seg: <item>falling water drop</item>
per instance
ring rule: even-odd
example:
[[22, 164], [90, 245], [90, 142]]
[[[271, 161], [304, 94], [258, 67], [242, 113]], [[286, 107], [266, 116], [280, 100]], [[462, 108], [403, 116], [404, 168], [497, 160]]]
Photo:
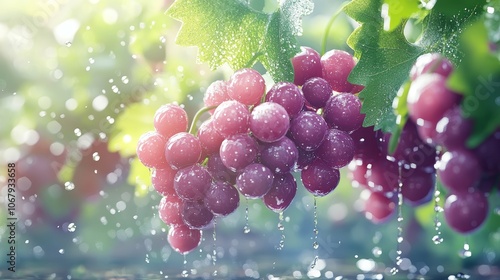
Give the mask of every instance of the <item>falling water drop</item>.
[[71, 232], [75, 232], [76, 228], [76, 225], [73, 223], [69, 223], [67, 227], [68, 231]]
[[285, 237], [284, 232], [284, 226], [283, 222], [284, 222], [283, 212], [279, 212], [279, 216], [278, 229], [281, 233], [279, 244], [278, 248], [276, 249], [281, 250], [284, 248]]
[[463, 259], [468, 258], [472, 256], [472, 252], [470, 250], [470, 246], [466, 238], [464, 242], [463, 248], [459, 251], [459, 256]]
[[397, 234], [396, 265], [391, 270], [391, 274], [394, 275], [398, 272], [398, 267], [401, 263], [402, 259], [401, 256], [402, 252], [401, 248], [401, 244], [404, 240], [403, 235], [403, 223], [404, 219], [402, 213], [403, 200], [402, 187], [403, 186], [402, 179], [402, 173], [403, 163], [401, 160], [398, 164], [398, 181], [397, 196], [398, 200], [397, 215]]
[[214, 220], [213, 235], [212, 233], [213, 241], [212, 259], [213, 268], [214, 266], [213, 276], [217, 276], [218, 272], [216, 266], [217, 257], [216, 244], [216, 239], [217, 241], [216, 234], [216, 224], [217, 224], [216, 220]]
[[318, 250], [319, 246], [318, 241], [318, 228], [317, 209], [317, 200], [315, 196], [313, 202], [314, 220], [313, 219], [314, 226], [313, 230], [314, 236], [314, 240], [312, 245], [316, 253], [315, 257], [311, 265], [311, 269], [313, 269], [316, 265], [316, 264], [318, 257]]
[[64, 44], [68, 47], [71, 47], [72, 43], [72, 42], [69, 41]]
[[249, 221], [249, 215], [248, 198], [245, 198], [246, 202], [245, 211], [245, 220], [244, 233], [246, 234], [250, 232]]
[[183, 269], [181, 275], [183, 278], [187, 278], [189, 275], [187, 269], [186, 270], [187, 264], [186, 256], [184, 253], [183, 258]]

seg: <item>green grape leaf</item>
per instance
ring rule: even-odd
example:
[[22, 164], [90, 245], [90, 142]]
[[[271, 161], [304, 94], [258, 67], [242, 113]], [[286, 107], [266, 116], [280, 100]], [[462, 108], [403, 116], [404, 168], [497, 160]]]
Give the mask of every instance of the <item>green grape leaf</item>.
[[178, 44], [188, 46], [195, 46], [199, 47], [198, 59], [209, 64], [212, 70], [226, 63], [234, 69], [252, 66], [259, 59], [271, 75], [275, 81], [293, 81], [293, 68], [290, 60], [299, 50], [295, 36], [301, 35], [301, 17], [312, 12], [313, 4], [311, 0], [283, 0], [277, 11], [269, 14], [253, 10], [247, 5], [237, 0], [222, 0], [216, 1], [194, 0], [178, 0], [168, 9], [167, 14], [183, 23], [176, 40]]
[[482, 142], [494, 131], [500, 127], [500, 60], [491, 53], [488, 47], [488, 33], [483, 21], [479, 20], [466, 29], [460, 38], [461, 43], [460, 45], [462, 52], [467, 54], [463, 59], [459, 66], [451, 75], [448, 80], [448, 86], [453, 90], [465, 96], [461, 104], [465, 117], [471, 117], [474, 121], [474, 125], [473, 132], [467, 143], [469, 147], [474, 148]]
[[[382, 129], [390, 133], [396, 126], [396, 116], [391, 105], [400, 87], [408, 78], [409, 72], [417, 57], [424, 53], [433, 52], [441, 53], [455, 62], [460, 61], [463, 55], [458, 47], [458, 36], [465, 27], [482, 13], [483, 1], [478, 1], [473, 8], [462, 9], [458, 12], [450, 16], [438, 10], [430, 10], [426, 17], [422, 19], [423, 30], [420, 40], [413, 44], [407, 41], [404, 34], [404, 28], [408, 18], [400, 19], [400, 24], [391, 31], [384, 31], [384, 19], [381, 15], [383, 0], [354, 0], [344, 8], [345, 13], [361, 24], [351, 35], [348, 40], [348, 45], [354, 50], [354, 54], [359, 60], [348, 79], [351, 83], [365, 85], [364, 90], [360, 94], [363, 104], [362, 112], [366, 114], [364, 126], [374, 125], [376, 129]], [[398, 4], [405, 5], [406, 1]]]
[[384, 5], [382, 9], [382, 16], [384, 20], [384, 29], [389, 31], [393, 30], [403, 22], [407, 19], [414, 17], [419, 19], [423, 19], [428, 14], [428, 10], [421, 8], [418, 1], [410, 0], [384, 0]]

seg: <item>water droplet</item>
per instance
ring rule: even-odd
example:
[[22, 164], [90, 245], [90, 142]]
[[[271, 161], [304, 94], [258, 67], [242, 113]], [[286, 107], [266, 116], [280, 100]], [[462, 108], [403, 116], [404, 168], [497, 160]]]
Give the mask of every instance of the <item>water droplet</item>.
[[59, 251], [57, 251], [61, 254], [64, 254], [65, 250], [64, 252], [64, 249], [59, 249]]
[[314, 215], [313, 219], [314, 226], [313, 230], [314, 236], [314, 240], [312, 246], [316, 252], [315, 260], [313, 261], [313, 265], [311, 265], [311, 268], [315, 268], [314, 267], [318, 258], [318, 253], [317, 251], [319, 247], [318, 240], [318, 226], [317, 207], [317, 200], [315, 196], [313, 199], [313, 209]]
[[94, 161], [99, 161], [100, 160], [100, 156], [98, 152], [94, 152], [92, 156]]
[[320, 257], [316, 256], [315, 257], [312, 262], [310, 266], [310, 269], [314, 269], [315, 268], [319, 258]]
[[249, 215], [248, 198], [245, 198], [246, 202], [245, 211], [245, 220], [244, 233], [246, 234], [250, 232], [251, 231], [249, 225]]
[[212, 235], [213, 239], [212, 257], [212, 263], [214, 268], [213, 275], [214, 276], [218, 275], [217, 274], [216, 263], [217, 259], [216, 240], [217, 240], [216, 235], [216, 225], [217, 223], [215, 218], [214, 222], [213, 233]]
[[[441, 228], [441, 223], [439, 220], [439, 215], [443, 210], [443, 208], [439, 205], [440, 199], [440, 192], [438, 189], [437, 183], [437, 179], [436, 177], [436, 182], [434, 188], [434, 192], [433, 196], [434, 202], [434, 225], [436, 233], [433, 237], [432, 239], [433, 243], [437, 245], [442, 243], [443, 239], [441, 235], [440, 226]], [[439, 160], [439, 158], [436, 159]]]
[[284, 233], [284, 229], [283, 220], [284, 222], [283, 212], [279, 212], [279, 221], [277, 227], [280, 232], [281, 230], [280, 242], [279, 240], [279, 245], [277, 248], [278, 250], [282, 250], [284, 247], [285, 236]]
[[389, 272], [390, 272], [391, 275], [396, 275], [399, 271], [396, 267], [392, 267], [394, 268], [391, 268]]
[[432, 239], [433, 243], [437, 245], [442, 243], [443, 242], [443, 238], [439, 235], [434, 235]]
[[470, 247], [467, 241], [467, 239], [464, 243], [463, 247], [459, 252], [459, 256], [464, 259], [472, 256], [472, 252], [470, 251]]
[[128, 84], [129, 82], [129, 80], [127, 76], [122, 76], [122, 78], [121, 79], [124, 84]]
[[69, 223], [67, 227], [68, 231], [71, 232], [75, 232], [76, 228], [76, 225], [73, 223]]
[[375, 257], [379, 257], [381, 256], [383, 251], [382, 252], [381, 248], [377, 247], [375, 247], [372, 249], [372, 253]]
[[69, 191], [74, 189], [75, 187], [74, 183], [72, 182], [67, 181], [67, 182], [64, 183], [65, 189]]
[[71, 47], [72, 43], [72, 42], [69, 41], [64, 44], [68, 47]]

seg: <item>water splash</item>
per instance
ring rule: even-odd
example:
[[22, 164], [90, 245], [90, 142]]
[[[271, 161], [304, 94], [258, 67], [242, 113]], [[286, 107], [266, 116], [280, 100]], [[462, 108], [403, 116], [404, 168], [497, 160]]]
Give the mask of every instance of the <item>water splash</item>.
[[281, 235], [278, 248], [276, 249], [281, 250], [284, 248], [285, 237], [284, 232], [284, 226], [283, 222], [284, 222], [283, 212], [279, 212], [279, 221], [277, 226], [279, 231], [281, 231]]
[[317, 208], [317, 201], [316, 197], [314, 197], [313, 201], [314, 221], [313, 219], [314, 225], [313, 231], [314, 235], [314, 240], [312, 246], [316, 253], [315, 257], [310, 267], [312, 270], [315, 267], [318, 259], [318, 250], [319, 246], [318, 241], [318, 232], [319, 234], [318, 227]]
[[248, 198], [245, 198], [246, 203], [245, 208], [245, 220], [244, 233], [246, 234], [250, 232], [251, 231], [249, 225], [249, 208], [248, 204], [249, 204]]

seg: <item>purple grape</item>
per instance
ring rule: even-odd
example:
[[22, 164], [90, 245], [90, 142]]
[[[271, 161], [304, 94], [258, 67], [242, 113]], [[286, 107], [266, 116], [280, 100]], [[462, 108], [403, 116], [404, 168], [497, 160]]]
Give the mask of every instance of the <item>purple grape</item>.
[[449, 151], [443, 154], [439, 162], [437, 171], [441, 181], [445, 187], [454, 192], [466, 192], [478, 182], [481, 176], [481, 169], [477, 157], [471, 152], [467, 150], [457, 150], [455, 151]]
[[303, 111], [292, 120], [290, 126], [290, 134], [291, 138], [298, 147], [306, 151], [312, 151], [318, 148], [321, 144], [325, 136], [327, 129], [327, 125], [323, 118], [317, 114], [313, 112], [307, 111]]
[[175, 176], [174, 183], [174, 188], [177, 194], [181, 199], [194, 201], [203, 199], [206, 191], [209, 186], [211, 181], [211, 177], [207, 170], [199, 164], [180, 169]]
[[477, 191], [471, 193], [467, 192], [456, 194], [452, 194], [447, 197], [444, 207], [444, 216], [447, 223], [451, 228], [457, 232], [465, 234], [465, 233], [469, 233], [479, 228], [483, 223], [485, 221], [488, 214], [488, 201], [486, 197], [482, 192]]
[[311, 78], [316, 77], [321, 77], [322, 71], [320, 59], [320, 55], [313, 49], [309, 47], [301, 47], [301, 52], [297, 54], [292, 58], [292, 62], [294, 70], [294, 84], [299, 86], [303, 85], [305, 81]]
[[206, 192], [204, 202], [206, 206], [214, 215], [221, 216], [226, 216], [234, 212], [237, 208], [239, 204], [239, 194], [236, 188], [227, 182], [223, 181], [214, 181]]
[[491, 175], [487, 174], [483, 174], [483, 175], [479, 181], [474, 187], [474, 189], [482, 192], [486, 194], [490, 193], [493, 189], [498, 181], [498, 174]]
[[368, 127], [361, 127], [350, 134], [350, 135], [354, 142], [355, 148], [355, 157], [362, 159], [365, 161], [372, 162], [380, 158], [381, 154], [380, 145], [379, 147], [380, 137], [381, 133], [374, 131], [374, 126]]
[[225, 137], [221, 136], [215, 129], [213, 125], [213, 120], [212, 118], [202, 123], [197, 132], [197, 137], [199, 138], [202, 149], [202, 157], [203, 159], [212, 154], [219, 152], [220, 146]]
[[164, 154], [167, 161], [174, 170], [176, 170], [196, 164], [200, 160], [202, 151], [201, 145], [199, 139], [193, 135], [186, 132], [180, 132], [171, 137], [166, 143], [165, 148]]
[[366, 174], [367, 182], [369, 187], [372, 192], [381, 192], [385, 193], [396, 192], [398, 185], [399, 172], [398, 163], [390, 161], [384, 158], [380, 158], [377, 162], [374, 162], [368, 170]]
[[364, 120], [364, 114], [361, 114], [361, 101], [357, 96], [350, 93], [342, 93], [331, 96], [327, 102], [324, 108], [324, 114], [323, 116], [329, 127], [349, 132], [357, 129], [361, 127]]
[[325, 139], [315, 152], [318, 157], [328, 163], [331, 167], [336, 168], [340, 168], [345, 166], [353, 159], [355, 150], [354, 142], [350, 136], [347, 132], [335, 129], [329, 129], [326, 134]]
[[435, 146], [436, 144], [437, 133], [436, 128], [436, 124], [422, 120], [422, 122], [417, 125], [417, 131], [420, 138], [421, 139], [427, 144]]
[[240, 171], [238, 176], [236, 180], [236, 185], [238, 189], [245, 197], [254, 199], [263, 197], [267, 192], [271, 189], [274, 177], [270, 169], [263, 165], [258, 163], [253, 163], [244, 168]]
[[435, 73], [440, 75], [444, 77], [448, 77], [453, 70], [453, 66], [451, 62], [438, 53], [428, 53], [422, 55], [418, 57], [410, 72], [411, 80], [415, 80], [419, 76], [425, 73]]
[[271, 188], [262, 199], [265, 205], [271, 210], [275, 212], [281, 212], [285, 210], [291, 203], [296, 194], [297, 188], [297, 184], [295, 179], [291, 173], [286, 173], [284, 174], [276, 174], [274, 177], [273, 183]]
[[220, 156], [224, 165], [232, 171], [236, 171], [245, 167], [254, 161], [257, 157], [258, 147], [257, 143], [250, 135], [246, 134], [239, 134], [237, 135], [231, 136], [223, 141], [220, 148]]
[[340, 174], [339, 170], [331, 167], [324, 162], [318, 159], [317, 159], [301, 170], [301, 179], [304, 186], [307, 190], [315, 196], [324, 196], [328, 194], [336, 188], [340, 180]]
[[219, 154], [214, 154], [210, 156], [209, 157], [207, 163], [207, 169], [211, 176], [212, 176], [213, 180], [224, 181], [234, 184], [235, 183], [236, 173], [225, 166]]
[[202, 201], [185, 201], [182, 210], [182, 217], [184, 222], [191, 228], [197, 229], [201, 229], [205, 228], [210, 225], [214, 218], [213, 214], [205, 205]]
[[288, 130], [290, 125], [289, 115], [283, 106], [273, 102], [263, 102], [252, 109], [250, 120], [250, 130], [257, 139], [263, 142], [274, 142], [284, 137]]
[[282, 174], [290, 172], [297, 162], [299, 156], [299, 152], [293, 141], [286, 137], [283, 137], [282, 139], [273, 143], [265, 144], [262, 148], [260, 152], [260, 159], [261, 163], [268, 167], [272, 172]]
[[484, 171], [489, 173], [496, 174], [500, 173], [500, 129], [497, 129], [494, 133], [487, 138], [484, 142], [474, 149], [474, 152], [477, 156], [480, 162], [481, 166]]
[[220, 104], [215, 111], [212, 117], [213, 119], [213, 125], [216, 130], [225, 138], [229, 137], [229, 136], [247, 132], [249, 127], [250, 114], [246, 105], [234, 100], [228, 100], [230, 101], [225, 101]]
[[298, 148], [297, 147], [299, 156], [298, 157], [296, 169], [299, 170], [301, 170], [313, 161], [316, 157], [314, 151], [306, 151], [302, 149]]
[[266, 96], [266, 101], [280, 104], [287, 112], [290, 118], [295, 117], [302, 109], [304, 105], [305, 100], [302, 92], [295, 84], [287, 82], [278, 82], [270, 89]]
[[401, 192], [403, 196], [408, 203], [413, 206], [418, 206], [424, 204], [428, 202], [432, 199], [432, 193], [434, 189], [435, 183], [435, 172], [429, 172], [428, 170], [420, 169], [412, 169], [410, 174], [407, 176], [402, 176], [401, 180], [402, 184]]
[[441, 120], [437, 123], [436, 128], [436, 142], [441, 145], [442, 145], [448, 150], [452, 150], [461, 148], [465, 148], [465, 142], [472, 132], [473, 125], [472, 121], [463, 117], [459, 106], [457, 106], [446, 112]]
[[324, 79], [320, 77], [316, 77], [307, 80], [302, 87], [302, 91], [306, 100], [309, 104], [315, 108], [323, 108], [326, 104], [329, 99], [332, 95], [333, 90], [330, 84]]

